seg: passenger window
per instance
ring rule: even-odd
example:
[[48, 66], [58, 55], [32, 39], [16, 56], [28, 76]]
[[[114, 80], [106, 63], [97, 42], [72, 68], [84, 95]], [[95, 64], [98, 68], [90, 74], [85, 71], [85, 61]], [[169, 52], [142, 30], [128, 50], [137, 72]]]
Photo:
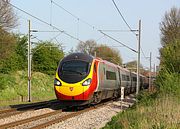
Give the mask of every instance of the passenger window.
[[130, 81], [130, 79], [128, 75], [125, 77], [127, 77], [127, 81]]
[[106, 79], [109, 80], [116, 80], [116, 73], [115, 72], [107, 71], [106, 72]]

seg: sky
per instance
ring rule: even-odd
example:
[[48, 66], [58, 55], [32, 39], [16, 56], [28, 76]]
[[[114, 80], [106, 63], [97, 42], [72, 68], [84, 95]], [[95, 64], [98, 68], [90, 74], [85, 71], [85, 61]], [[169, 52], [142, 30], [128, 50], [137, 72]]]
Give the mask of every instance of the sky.
[[[73, 38], [79, 38], [82, 41], [86, 41], [91, 39], [96, 41], [99, 44], [105, 44], [119, 50], [124, 63], [138, 59], [137, 58], [137, 54], [99, 32], [98, 30], [122, 30], [120, 31], [103, 31], [107, 34], [115, 39], [136, 50], [137, 50], [137, 37], [134, 33], [130, 32], [127, 26], [120, 16], [112, 1], [113, 0], [45, 0], [11, 0], [11, 3], [17, 7], [46, 22], [52, 25], [68, 34], [67, 35], [58, 31], [54, 28], [49, 26], [26, 14], [14, 8], [15, 12], [16, 12], [19, 19], [19, 26], [13, 30], [16, 32], [23, 34], [28, 34], [28, 20], [32, 21], [31, 22], [31, 29], [40, 31], [38, 32], [33, 32], [32, 35], [41, 40], [52, 40], [58, 44], [62, 44], [63, 48], [66, 53], [71, 49], [75, 49], [79, 41]], [[161, 47], [160, 40], [160, 23], [163, 19], [164, 14], [169, 11], [173, 7], [180, 8], [180, 0], [125, 0], [122, 1], [118, 0], [114, 0], [129, 26], [130, 26], [132, 30], [138, 30], [138, 23], [140, 19], [142, 24], [141, 37], [141, 63], [145, 68], [149, 68], [149, 60], [150, 52], [152, 52], [152, 65], [158, 65], [159, 63], [158, 56], [159, 58], [159, 48]], [[34, 41], [37, 39], [31, 39]], [[47, 31], [49, 32], [42, 32]]]

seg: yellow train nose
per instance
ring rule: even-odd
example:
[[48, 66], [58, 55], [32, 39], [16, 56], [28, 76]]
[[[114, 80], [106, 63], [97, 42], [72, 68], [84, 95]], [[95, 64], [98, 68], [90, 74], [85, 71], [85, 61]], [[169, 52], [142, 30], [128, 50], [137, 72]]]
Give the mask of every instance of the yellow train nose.
[[68, 86], [67, 84], [67, 86], [63, 85], [61, 86], [55, 86], [55, 89], [60, 93], [64, 95], [70, 96], [74, 96], [79, 95], [86, 91], [87, 89], [88, 91], [89, 86], [75, 85], [71, 86], [73, 85]]

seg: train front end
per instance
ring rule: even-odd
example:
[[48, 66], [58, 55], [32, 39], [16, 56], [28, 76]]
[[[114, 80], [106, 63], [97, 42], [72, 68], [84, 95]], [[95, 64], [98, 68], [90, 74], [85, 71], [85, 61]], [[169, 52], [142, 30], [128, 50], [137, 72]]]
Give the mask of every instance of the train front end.
[[59, 100], [70, 101], [85, 101], [90, 100], [93, 94], [93, 93], [97, 86], [97, 75], [95, 69], [94, 71], [95, 60], [90, 56], [85, 54], [79, 53], [73, 53], [75, 54], [71, 54], [63, 59], [62, 60], [59, 65], [57, 70], [54, 82], [54, 87], [56, 95]]

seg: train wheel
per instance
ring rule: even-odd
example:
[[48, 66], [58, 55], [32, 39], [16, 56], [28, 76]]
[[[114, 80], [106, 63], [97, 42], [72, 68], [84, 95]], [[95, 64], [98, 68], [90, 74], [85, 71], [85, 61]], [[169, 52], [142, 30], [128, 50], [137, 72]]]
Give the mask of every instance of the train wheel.
[[101, 100], [100, 94], [96, 93], [98, 94], [94, 94], [93, 97], [93, 99], [92, 104], [96, 104], [102, 101]]
[[113, 96], [113, 98], [116, 98], [114, 99], [118, 98], [119, 94], [118, 91], [114, 91]]

